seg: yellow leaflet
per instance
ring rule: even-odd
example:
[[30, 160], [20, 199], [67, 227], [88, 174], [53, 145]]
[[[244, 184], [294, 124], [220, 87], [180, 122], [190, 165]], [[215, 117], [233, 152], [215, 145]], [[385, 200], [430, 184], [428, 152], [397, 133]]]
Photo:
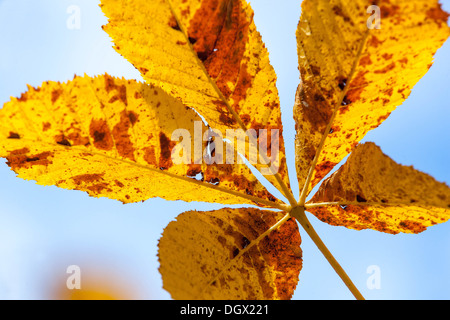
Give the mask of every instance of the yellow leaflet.
[[317, 193], [307, 205], [307, 209], [317, 216], [321, 220], [334, 225], [339, 225], [358, 230], [368, 228], [389, 233], [420, 233], [430, 226], [450, 220], [450, 189], [446, 184], [438, 182], [430, 176], [411, 167], [399, 165], [382, 153], [380, 149], [373, 143], [367, 143], [356, 147], [345, 164], [340, 169], [324, 182]]
[[[35, 180], [42, 185], [55, 185], [63, 188], [87, 191], [91, 196], [112, 198], [127, 203], [141, 201], [156, 197], [172, 200], [215, 202], [227, 204], [254, 204], [258, 197], [267, 204], [275, 200], [256, 179], [245, 165], [233, 164], [219, 164], [207, 165], [203, 160], [196, 164], [194, 157], [194, 128], [200, 124], [200, 132], [205, 132], [206, 128], [197, 114], [159, 89], [135, 81], [118, 79], [106, 75], [93, 78], [77, 77], [66, 83], [47, 82], [37, 89], [31, 88], [18, 99], [14, 98], [0, 110], [0, 156], [7, 158], [8, 164], [22, 179]], [[185, 129], [191, 138], [190, 147], [192, 153], [186, 162], [174, 163], [172, 156], [178, 140], [172, 142], [172, 135], [176, 129]], [[206, 150], [207, 142], [200, 137], [201, 151]]]
[[[162, 274], [164, 288], [169, 291], [174, 299], [237, 300], [257, 300], [290, 299], [296, 286], [302, 262], [301, 240], [295, 220], [285, 218], [282, 213], [242, 208], [244, 209], [225, 209], [209, 212], [186, 212], [177, 217], [177, 221], [170, 223], [164, 232], [159, 244], [160, 273]], [[278, 230], [268, 231], [279, 222]]]
[[[294, 112], [298, 127], [296, 141], [296, 158], [298, 177], [302, 187], [309, 174], [312, 183], [304, 188], [304, 196], [339, 163], [364, 136], [370, 130], [380, 125], [397, 106], [401, 105], [409, 95], [413, 87], [426, 73], [432, 64], [433, 56], [449, 36], [449, 29], [446, 22], [448, 15], [441, 10], [437, 0], [395, 1], [375, 1], [381, 13], [381, 29], [369, 29], [374, 18], [372, 9], [368, 10], [374, 1], [366, 0], [347, 1], [327, 0], [305, 0], [302, 4], [302, 17], [297, 30], [299, 62], [302, 83], [298, 91], [298, 97]], [[317, 156], [316, 163], [312, 160]]]
[[[114, 39], [116, 50], [126, 58], [139, 70], [146, 81], [161, 88], [201, 114], [210, 126], [223, 132], [231, 128], [254, 129], [258, 135], [260, 129], [267, 129], [270, 137], [274, 129], [279, 130], [279, 158], [274, 157], [270, 159], [273, 165], [270, 174], [263, 173], [276, 186], [279, 182], [273, 173], [278, 173], [284, 185], [289, 186], [282, 134], [281, 114], [275, 72], [269, 61], [269, 55], [253, 21], [253, 11], [245, 0], [230, 1], [226, 0], [215, 1], [211, 0], [195, 1], [163, 0], [143, 1], [103, 0], [101, 6], [110, 21], [103, 29]], [[272, 145], [265, 137], [259, 137], [268, 147], [270, 156]], [[268, 167], [261, 161], [255, 165], [260, 170]], [[251, 156], [247, 153], [247, 159]]]

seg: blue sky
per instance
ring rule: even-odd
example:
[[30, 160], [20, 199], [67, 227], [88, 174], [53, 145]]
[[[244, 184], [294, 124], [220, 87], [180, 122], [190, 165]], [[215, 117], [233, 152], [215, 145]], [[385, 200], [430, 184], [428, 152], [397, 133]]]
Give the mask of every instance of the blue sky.
[[[162, 289], [162, 282], [158, 271], [157, 242], [165, 226], [179, 214], [189, 210], [213, 210], [222, 206], [206, 204], [191, 204], [153, 199], [143, 203], [126, 205], [110, 200], [89, 198], [85, 193], [41, 186], [15, 178], [15, 174], [0, 159], [0, 299], [40, 299], [52, 297], [52, 288], [65, 282], [67, 266], [75, 264], [81, 267], [83, 276], [96, 276], [112, 286], [136, 288], [134, 298], [153, 299], [170, 299], [169, 294]], [[14, 96], [18, 96], [26, 90], [26, 83], [36, 87], [46, 80], [64, 81], [85, 73], [92, 76], [107, 72], [111, 75], [141, 80], [138, 71], [113, 50], [109, 36], [100, 29], [106, 20], [98, 6], [98, 1], [86, 0], [0, 0], [0, 106]], [[388, 235], [372, 231], [355, 231], [327, 225], [310, 216], [311, 221], [321, 237], [367, 299], [450, 299], [450, 223], [438, 225], [419, 235]], [[449, 131], [450, 107], [450, 42], [437, 52], [435, 64], [414, 89], [409, 99], [401, 106], [377, 129], [369, 133], [365, 140], [375, 142], [391, 157], [399, 163], [410, 165], [433, 176], [438, 180], [450, 184], [450, 172], [448, 165], [450, 158]], [[271, 61], [277, 72], [291, 180], [295, 181], [293, 144], [295, 133], [292, 112], [295, 90], [299, 81], [295, 35], [296, 28], [300, 14], [300, 0], [273, 1], [265, 0], [252, 0], [256, 23], [270, 52]], [[294, 299], [352, 299], [351, 295], [326, 261], [302, 231], [304, 262]], [[368, 278], [367, 268], [372, 265], [379, 266], [381, 274], [381, 289], [371, 290], [365, 285]], [[67, 29], [68, 9], [73, 4], [81, 9], [80, 29]], [[442, 1], [445, 9], [450, 12], [450, 1]]]

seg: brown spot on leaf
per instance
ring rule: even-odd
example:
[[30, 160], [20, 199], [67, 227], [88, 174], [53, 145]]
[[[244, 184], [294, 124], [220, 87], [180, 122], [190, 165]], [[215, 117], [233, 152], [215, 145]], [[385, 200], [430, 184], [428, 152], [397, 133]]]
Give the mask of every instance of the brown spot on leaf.
[[73, 129], [74, 131], [68, 134], [68, 140], [72, 142], [70, 143], [74, 146], [86, 146], [90, 145], [90, 142], [89, 137], [82, 136], [81, 131], [82, 130], [77, 129]]
[[20, 135], [14, 132], [10, 132], [8, 138], [9, 139], [19, 139], [21, 138]]
[[138, 121], [138, 117], [139, 117], [135, 112], [131, 111], [128, 112], [128, 117], [132, 125], [134, 126], [137, 121]]
[[23, 148], [21, 149], [15, 150], [11, 152], [10, 151], [10, 155], [24, 155], [30, 152], [31, 151], [27, 148]]
[[385, 67], [385, 68], [373, 71], [375, 72], [373, 73], [380, 74], [384, 74], [394, 69], [396, 65], [395, 62], [392, 62], [392, 63]]
[[11, 169], [15, 171], [18, 169], [28, 169], [36, 165], [47, 166], [53, 162], [49, 158], [53, 156], [53, 153], [49, 152], [45, 152], [34, 155], [27, 155], [31, 151], [27, 148], [23, 148], [21, 149], [15, 150], [11, 152], [8, 157], [6, 157], [7, 161], [6, 164], [11, 167]]
[[228, 126], [231, 126], [235, 125], [237, 121], [236, 120], [230, 113], [230, 115], [228, 114], [222, 113], [219, 118], [220, 122]]
[[343, 12], [342, 8], [339, 6], [335, 5], [332, 9], [335, 14], [342, 17], [343, 18], [345, 22], [351, 22], [351, 20], [349, 16]]
[[366, 55], [364, 56], [360, 59], [359, 64], [360, 66], [364, 66], [364, 67], [372, 64], [372, 62], [370, 56], [371, 55]]
[[189, 42], [193, 45], [197, 42], [197, 39], [190, 37], [188, 37]]
[[368, 201], [363, 197], [359, 195], [357, 195], [356, 200], [361, 203], [361, 202], [364, 203]]
[[159, 136], [161, 151], [159, 162], [159, 167], [166, 170], [173, 166], [171, 155], [172, 155], [172, 149], [176, 146], [176, 142], [172, 141], [162, 132], [159, 135]]
[[22, 93], [20, 97], [16, 99], [19, 101], [22, 102], [26, 102], [28, 99], [27, 93]]
[[115, 180], [115, 184], [120, 188], [123, 188], [124, 186], [125, 185], [121, 182], [117, 180]]
[[120, 122], [113, 127], [112, 133], [115, 142], [116, 148], [119, 154], [119, 155], [132, 161], [135, 161], [134, 153], [135, 149], [131, 141], [129, 130], [132, 125], [131, 119], [137, 120], [134, 113], [130, 113], [125, 110], [123, 110], [120, 115]]
[[400, 7], [397, 5], [396, 5], [390, 3], [387, 5], [380, 6], [381, 18], [383, 18], [391, 17], [398, 14], [399, 12]]
[[121, 85], [123, 86], [118, 87], [118, 96], [121, 101], [126, 105], [128, 105], [127, 98], [127, 89], [125, 85]]
[[114, 96], [107, 102], [110, 104], [111, 104], [119, 100], [119, 97], [118, 96]]
[[144, 150], [144, 159], [147, 163], [152, 165], [156, 165], [156, 161], [155, 148], [154, 146], [149, 146], [151, 147], [145, 147]]
[[94, 146], [98, 149], [104, 150], [108, 151], [112, 149], [114, 145], [110, 131], [108, 125], [105, 120], [101, 119], [97, 120], [93, 119], [90, 125], [90, 134], [93, 139]]
[[213, 101], [216, 107], [216, 109], [220, 114], [219, 118], [220, 122], [228, 126], [234, 126], [237, 122], [236, 120], [223, 102], [219, 100], [215, 100], [217, 101]]
[[429, 9], [426, 13], [427, 18], [432, 20], [434, 21], [441, 27], [442, 24], [447, 25], [447, 21], [450, 15], [450, 14], [443, 10], [440, 3], [438, 3], [438, 7], [433, 8]]
[[385, 91], [385, 94], [389, 96], [392, 96], [393, 92], [393, 88], [389, 88], [389, 89]]
[[[247, 95], [247, 92], [250, 88], [252, 84], [252, 80], [253, 76], [248, 72], [248, 68], [246, 64], [242, 64], [240, 67], [239, 78], [235, 89], [231, 97], [233, 99], [234, 103], [233, 107], [235, 111], [239, 112], [239, 104], [241, 100], [244, 100]], [[269, 106], [269, 108], [271, 107], [273, 106]]]
[[327, 126], [330, 119], [332, 115], [332, 109], [323, 96], [321, 90], [317, 86], [314, 81], [303, 84], [305, 85], [302, 87], [306, 89], [298, 91], [299, 98], [301, 102], [298, 105], [300, 108], [306, 121], [310, 124], [311, 128], [311, 133], [314, 133], [316, 131], [323, 132]]
[[108, 93], [112, 90], [116, 88], [115, 82], [113, 77], [109, 76], [110, 75], [105, 75], [105, 89]]
[[79, 186], [79, 185], [84, 184], [89, 184], [103, 180], [103, 178], [105, 174], [103, 173], [99, 174], [88, 174], [78, 175], [71, 178], [74, 183]]
[[369, 45], [376, 48], [384, 42], [382, 41], [380, 41], [376, 36], [372, 35], [368, 40], [367, 42], [368, 44]]
[[52, 103], [55, 103], [59, 98], [63, 92], [62, 89], [56, 89], [52, 91], [51, 99]]
[[384, 53], [383, 56], [382, 54], [383, 59], [387, 60], [391, 60], [393, 56], [393, 54]]
[[[249, 27], [252, 21], [252, 17], [247, 17], [241, 1], [228, 1], [204, 0], [189, 24], [188, 37], [196, 40], [193, 47], [199, 58], [203, 62], [208, 73], [215, 82], [225, 98], [229, 99], [231, 94], [236, 108], [245, 97], [248, 89], [251, 86], [253, 75], [249, 74], [247, 66], [244, 61], [244, 55], [249, 35]], [[229, 82], [237, 85], [233, 93], [228, 86]]]
[[[390, 113], [387, 114], [383, 116], [381, 116], [377, 119], [377, 123], [380, 124], [387, 119], [390, 115]], [[378, 125], [375, 126], [378, 127]]]
[[90, 191], [92, 193], [97, 195], [101, 194], [105, 190], [108, 192], [112, 192], [112, 191], [107, 183], [98, 183], [100, 184], [96, 184], [89, 186], [87, 186], [86, 189]]
[[404, 220], [399, 223], [399, 226], [400, 228], [413, 233], [417, 234], [422, 232], [426, 230], [426, 226], [414, 221]]
[[179, 31], [181, 31], [181, 29], [175, 17], [172, 15], [169, 20], [168, 25], [173, 29]]
[[398, 61], [403, 64], [407, 64], [408, 63], [408, 59], [409, 58], [405, 57], [399, 60]]
[[323, 179], [336, 165], [336, 163], [330, 161], [326, 161], [322, 163], [321, 163], [316, 166], [316, 172], [314, 182], [317, 182], [313, 184], [315, 184], [319, 181]]
[[[391, 227], [388, 226], [386, 222], [376, 219], [377, 211], [368, 209], [366, 206], [358, 205], [357, 206], [351, 205], [347, 205], [343, 206], [337, 206], [335, 211], [331, 211], [324, 208], [314, 208], [310, 210], [319, 220], [334, 226], [345, 226], [352, 229], [361, 230], [369, 228], [382, 232], [393, 234], [397, 234], [399, 231], [393, 231]], [[356, 219], [353, 217], [359, 217]]]
[[251, 121], [251, 119], [250, 115], [246, 114], [240, 116], [242, 121], [244, 124], [245, 125], [247, 126]]
[[47, 122], [46, 122], [44, 123], [43, 124], [43, 129], [42, 127], [43, 132], [48, 131], [51, 127], [51, 123]]
[[113, 77], [106, 75], [105, 76], [105, 88], [108, 93], [109, 93], [113, 90], [114, 90], [118, 93], [116, 95], [112, 97], [109, 101], [109, 103], [112, 103], [118, 100], [119, 100], [126, 105], [128, 105], [127, 96], [127, 90], [126, 85], [116, 85]]
[[320, 68], [318, 66], [310, 65], [310, 70], [314, 76], [318, 76], [316, 77], [320, 76], [321, 72], [320, 73]]

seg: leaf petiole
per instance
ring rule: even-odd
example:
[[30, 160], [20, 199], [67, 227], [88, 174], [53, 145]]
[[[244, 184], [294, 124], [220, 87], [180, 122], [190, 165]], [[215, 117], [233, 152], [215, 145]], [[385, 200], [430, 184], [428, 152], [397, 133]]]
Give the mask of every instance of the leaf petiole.
[[292, 209], [290, 213], [291, 216], [297, 219], [297, 220], [308, 234], [318, 248], [322, 253], [333, 268], [357, 300], [365, 300], [365, 299], [356, 287], [350, 278], [328, 249], [312, 226], [307, 217], [305, 213], [305, 208], [299, 206]]

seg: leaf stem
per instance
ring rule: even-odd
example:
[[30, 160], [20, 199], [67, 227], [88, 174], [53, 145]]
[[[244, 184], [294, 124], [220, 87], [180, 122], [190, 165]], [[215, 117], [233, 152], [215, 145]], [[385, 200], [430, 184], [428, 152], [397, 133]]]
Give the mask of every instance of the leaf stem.
[[365, 300], [350, 278], [334, 257], [323, 242], [309, 221], [305, 213], [305, 208], [299, 206], [292, 209], [290, 213], [291, 216], [297, 219], [297, 220], [308, 234], [318, 248], [322, 253], [333, 268], [357, 300]]

